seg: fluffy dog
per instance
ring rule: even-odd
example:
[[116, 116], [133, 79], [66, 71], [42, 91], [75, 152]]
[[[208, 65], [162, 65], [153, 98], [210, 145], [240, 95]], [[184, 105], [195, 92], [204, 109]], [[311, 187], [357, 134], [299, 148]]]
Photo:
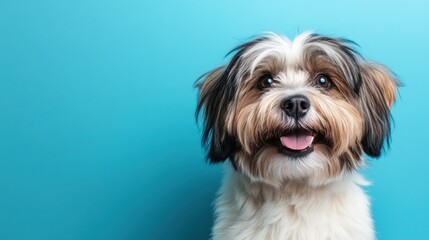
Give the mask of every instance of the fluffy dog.
[[395, 102], [398, 82], [390, 70], [383, 65], [365, 60], [354, 48], [354, 43], [346, 39], [327, 37], [307, 32], [292, 40], [274, 33], [266, 34], [239, 46], [232, 51], [233, 56], [228, 63], [207, 73], [197, 82], [199, 97], [197, 116], [201, 114], [204, 120], [203, 142], [206, 146], [210, 163], [225, 163], [228, 170], [216, 201], [216, 219], [211, 237], [216, 240], [272, 239], [329, 240], [363, 239], [370, 240], [375, 238], [368, 198], [360, 186], [368, 184], [357, 171], [364, 163], [364, 154], [373, 157], [379, 157], [390, 132], [390, 107]]

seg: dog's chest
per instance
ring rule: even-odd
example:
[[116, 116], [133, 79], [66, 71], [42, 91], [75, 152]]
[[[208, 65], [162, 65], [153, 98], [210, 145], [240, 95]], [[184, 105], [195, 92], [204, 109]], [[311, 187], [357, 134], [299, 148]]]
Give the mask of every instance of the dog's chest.
[[216, 204], [217, 219], [213, 231], [213, 239], [239, 239], [243, 240], [252, 239], [292, 239], [321, 240], [328, 239], [332, 240], [339, 239], [373, 239], [372, 221], [369, 212], [367, 198], [361, 189], [353, 183], [345, 192], [323, 195], [312, 194], [306, 195], [290, 195], [283, 198], [265, 199], [256, 199], [246, 194], [241, 186], [224, 186]]

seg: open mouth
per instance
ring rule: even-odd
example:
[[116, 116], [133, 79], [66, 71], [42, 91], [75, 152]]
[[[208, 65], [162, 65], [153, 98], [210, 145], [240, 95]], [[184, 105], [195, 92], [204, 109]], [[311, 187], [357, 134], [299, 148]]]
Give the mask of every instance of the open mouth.
[[305, 156], [309, 154], [313, 151], [313, 146], [320, 138], [318, 134], [314, 131], [303, 129], [296, 129], [288, 131], [282, 132], [282, 133], [278, 140], [279, 149], [282, 153], [292, 157], [301, 157]]

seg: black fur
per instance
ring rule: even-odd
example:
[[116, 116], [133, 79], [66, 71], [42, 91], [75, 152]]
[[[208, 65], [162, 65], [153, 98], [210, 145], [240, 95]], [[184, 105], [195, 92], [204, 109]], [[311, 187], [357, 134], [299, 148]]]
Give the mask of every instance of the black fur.
[[[334, 38], [321, 36], [317, 34], [312, 34], [308, 41], [309, 43], [314, 42], [322, 43], [332, 47], [334, 49], [338, 49], [337, 53], [341, 55], [341, 59], [342, 61], [338, 63], [342, 68], [348, 70], [344, 74], [345, 80], [356, 96], [358, 94], [362, 84], [361, 73], [360, 75], [361, 70], [358, 62], [361, 56], [353, 47], [358, 45], [356, 43], [350, 40], [342, 38]], [[330, 54], [326, 53], [328, 56]]]
[[[233, 49], [229, 54], [235, 53], [229, 63], [225, 66], [216, 69], [200, 77], [205, 81], [197, 81], [196, 86], [200, 88], [199, 99], [196, 113], [197, 119], [203, 109], [204, 116], [204, 127], [202, 141], [203, 145], [208, 148], [207, 159], [212, 163], [217, 163], [222, 162], [229, 158], [233, 160], [233, 155], [236, 151], [238, 147], [235, 137], [227, 133], [225, 127], [226, 117], [229, 105], [236, 93], [238, 81], [237, 76], [243, 62], [242, 55], [250, 48], [256, 44], [266, 39], [262, 37], [241, 45]], [[215, 82], [208, 85], [206, 80], [215, 77], [215, 79], [210, 79]]]
[[[361, 64], [363, 80], [363, 84], [360, 97], [364, 120], [364, 133], [362, 143], [363, 149], [366, 154], [372, 157], [380, 157], [382, 152], [384, 143], [387, 143], [388, 147], [390, 142], [391, 120], [390, 107], [395, 99], [392, 99], [392, 102], [386, 102], [385, 97], [386, 92], [384, 91], [385, 87], [384, 86], [388, 84], [393, 84], [395, 88], [401, 84], [388, 69], [381, 68], [374, 64], [364, 63]], [[384, 76], [375, 80], [373, 72], [377, 71]]]
[[[363, 138], [361, 142], [364, 152], [371, 157], [380, 157], [384, 143], [390, 144], [390, 124], [391, 120], [390, 109], [390, 103], [385, 101], [383, 89], [383, 84], [393, 84], [398, 85], [399, 83], [387, 69], [375, 69], [376, 65], [368, 64], [364, 58], [352, 47], [358, 45], [350, 40], [339, 38], [333, 38], [321, 36], [316, 34], [312, 34], [308, 41], [309, 43], [314, 42], [323, 43], [331, 46], [335, 49], [339, 49], [338, 53], [342, 56], [341, 60], [338, 64], [348, 72], [344, 73], [345, 80], [353, 91], [363, 115], [364, 121], [364, 127]], [[373, 75], [370, 71], [384, 71], [385, 79], [372, 79]]]
[[[225, 123], [228, 109], [235, 96], [239, 79], [238, 73], [241, 69], [244, 61], [243, 54], [257, 43], [267, 40], [267, 37], [262, 37], [243, 44], [233, 49], [228, 55], [235, 53], [229, 63], [204, 75], [197, 81], [196, 86], [200, 89], [199, 98], [196, 114], [197, 118], [203, 110], [204, 128], [202, 138], [203, 145], [208, 149], [207, 154], [207, 159], [212, 163], [217, 163], [222, 162], [229, 158], [233, 161], [234, 154], [240, 147], [237, 143], [235, 136], [228, 134], [225, 128]], [[389, 144], [390, 128], [390, 103], [386, 102], [383, 96], [383, 91], [381, 83], [374, 84], [374, 79], [370, 78], [371, 74], [367, 74], [373, 70], [370, 66], [363, 58], [353, 47], [355, 43], [346, 39], [324, 37], [313, 33], [307, 41], [309, 43], [316, 42], [326, 44], [337, 50], [337, 54], [341, 55], [340, 59], [335, 60], [340, 67], [344, 70], [344, 79], [350, 88], [362, 113], [365, 123], [363, 137], [361, 144], [365, 153], [373, 157], [379, 157], [385, 141]], [[393, 78], [389, 78], [384, 81], [393, 81], [393, 85], [399, 83]], [[317, 49], [317, 52], [324, 52], [323, 49]], [[385, 75], [389, 76], [390, 72]]]

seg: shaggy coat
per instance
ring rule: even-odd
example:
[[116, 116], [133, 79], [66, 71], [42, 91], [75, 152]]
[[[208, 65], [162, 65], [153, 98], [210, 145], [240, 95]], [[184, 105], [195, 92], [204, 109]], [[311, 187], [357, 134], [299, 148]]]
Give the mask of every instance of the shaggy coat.
[[231, 60], [225, 65], [215, 69], [203, 76], [196, 84], [200, 90], [197, 115], [202, 115], [204, 120], [203, 142], [207, 148], [207, 158], [212, 163], [225, 162], [227, 172], [216, 202], [216, 219], [212, 235], [213, 239], [235, 240], [254, 239], [308, 239], [329, 240], [361, 239], [370, 240], [375, 239], [368, 198], [359, 186], [367, 184], [357, 171], [365, 162], [363, 156], [379, 157], [390, 132], [390, 108], [396, 98], [397, 81], [389, 69], [380, 64], [366, 60], [353, 48], [354, 43], [348, 40], [328, 37], [306, 32], [291, 40], [278, 34], [268, 34], [243, 44], [233, 50]]

